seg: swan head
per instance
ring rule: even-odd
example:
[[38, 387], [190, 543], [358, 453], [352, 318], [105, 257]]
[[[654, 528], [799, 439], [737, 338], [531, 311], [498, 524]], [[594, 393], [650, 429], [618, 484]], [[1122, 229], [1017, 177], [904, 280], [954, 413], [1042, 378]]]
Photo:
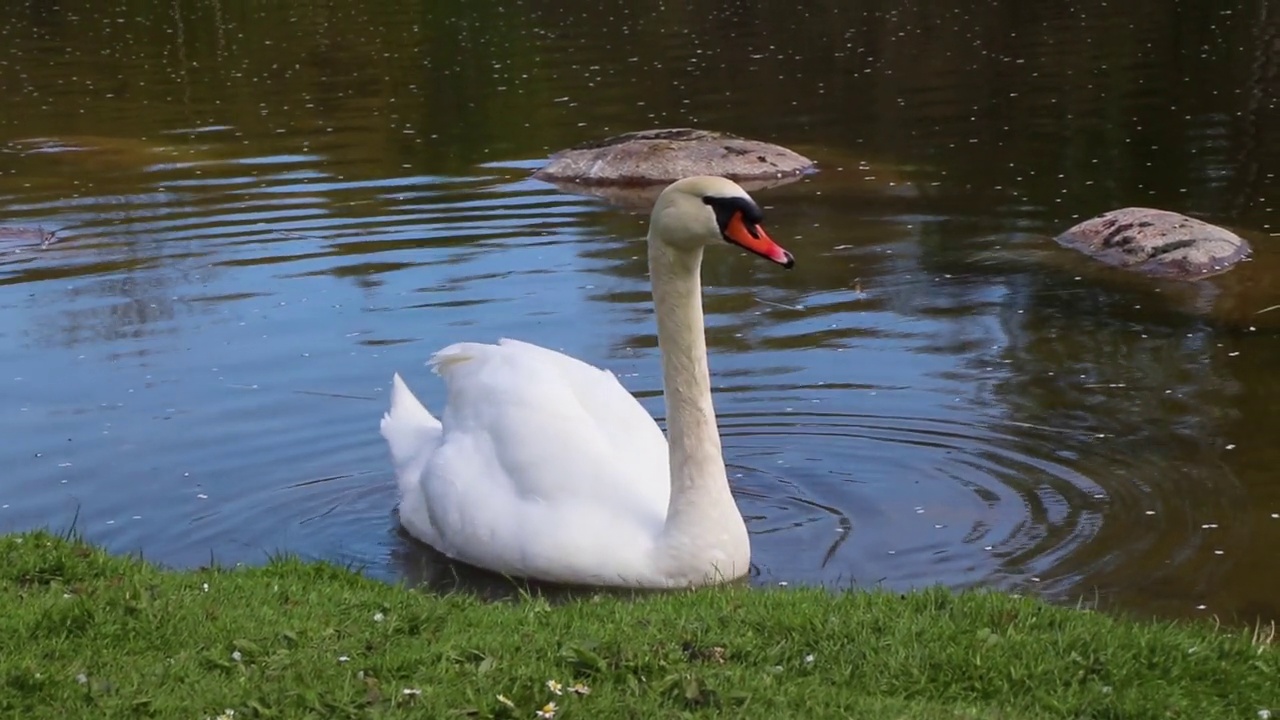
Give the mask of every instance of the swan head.
[[758, 205], [742, 187], [729, 179], [713, 176], [695, 176], [676, 181], [663, 190], [655, 203], [650, 222], [650, 238], [680, 250], [691, 251], [728, 242], [789, 269], [794, 265], [794, 257], [770, 238], [761, 225], [763, 215]]

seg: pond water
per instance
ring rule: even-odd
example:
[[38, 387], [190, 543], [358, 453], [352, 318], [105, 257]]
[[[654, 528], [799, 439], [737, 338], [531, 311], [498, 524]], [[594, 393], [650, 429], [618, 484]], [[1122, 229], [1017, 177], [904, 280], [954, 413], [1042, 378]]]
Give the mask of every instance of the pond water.
[[[661, 382], [643, 258], [646, 217], [528, 179], [551, 151], [623, 131], [690, 124], [783, 143], [818, 160], [823, 171], [799, 183], [758, 193], [771, 234], [798, 257], [789, 273], [730, 250], [712, 254], [704, 273], [713, 377], [730, 475], [753, 537], [756, 583], [906, 588], [936, 583], [1016, 589], [1143, 614], [1276, 619], [1280, 533], [1278, 333], [1249, 319], [1280, 301], [1261, 280], [1242, 291], [1220, 278], [1193, 292], [1089, 273], [1049, 249], [1051, 236], [1082, 218], [1123, 205], [1156, 205], [1244, 229], [1266, 257], [1280, 168], [1276, 18], [1264, 1], [1170, 0], [966, 3], [955, 0], [844, 3], [600, 1], [394, 0], [378, 3], [227, 3], [216, 0], [32, 0], [0, 7], [0, 225], [56, 231], [52, 242], [0, 232], [0, 530], [71, 526], [108, 547], [180, 566], [262, 561], [278, 550], [355, 565], [388, 580], [453, 577], [437, 556], [397, 532], [394, 484], [378, 426], [392, 373], [400, 370], [431, 407], [440, 407], [442, 388], [422, 364], [434, 349], [460, 339], [526, 338], [610, 369], [659, 417]], [[1217, 310], [1213, 293], [1236, 299], [1233, 313]]]

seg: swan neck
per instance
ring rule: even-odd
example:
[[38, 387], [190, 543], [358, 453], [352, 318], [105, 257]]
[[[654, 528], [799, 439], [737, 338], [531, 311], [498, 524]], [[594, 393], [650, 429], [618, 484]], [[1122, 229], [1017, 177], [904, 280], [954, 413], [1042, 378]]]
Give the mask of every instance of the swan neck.
[[711, 392], [702, 303], [700, 273], [702, 250], [681, 250], [651, 236], [649, 246], [650, 271], [657, 319], [659, 344], [662, 358], [671, 483], [671, 491], [664, 534], [672, 550], [691, 546], [722, 547], [726, 539], [720, 536], [731, 528], [733, 536], [746, 532], [729, 488]]
[[701, 297], [700, 271], [702, 250], [682, 251], [660, 243], [650, 243], [651, 274], [663, 368], [664, 394], [671, 458], [673, 509], [681, 493], [703, 484], [726, 482], [720, 441], [712, 399]]

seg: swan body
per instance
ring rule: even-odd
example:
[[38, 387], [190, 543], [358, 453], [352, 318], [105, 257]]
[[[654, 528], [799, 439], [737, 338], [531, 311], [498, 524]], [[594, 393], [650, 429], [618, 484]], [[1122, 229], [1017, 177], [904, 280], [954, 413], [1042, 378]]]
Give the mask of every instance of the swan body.
[[793, 258], [764, 234], [758, 207], [738, 184], [719, 177], [694, 177], [673, 183], [659, 196], [651, 216], [648, 239], [670, 441], [643, 407], [610, 373], [558, 352], [509, 338], [493, 344], [462, 342], [438, 350], [428, 363], [446, 385], [446, 404], [439, 420], [424, 407], [397, 374], [393, 379], [390, 408], [380, 424], [391, 454], [400, 494], [399, 522], [413, 536], [458, 561], [510, 576], [577, 585], [665, 588], [698, 586], [737, 579], [749, 571], [750, 547], [745, 523], [730, 493], [711, 399], [699, 276], [704, 246], [730, 241], [789, 268]]

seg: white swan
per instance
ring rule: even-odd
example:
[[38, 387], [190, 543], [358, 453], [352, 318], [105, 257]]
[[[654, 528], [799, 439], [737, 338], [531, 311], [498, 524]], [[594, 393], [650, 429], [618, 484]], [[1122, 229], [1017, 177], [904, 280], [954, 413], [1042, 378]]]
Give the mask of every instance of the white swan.
[[750, 547], [746, 526], [729, 489], [712, 401], [701, 298], [700, 268], [705, 246], [731, 242], [790, 269], [794, 258], [764, 233], [759, 207], [738, 184], [720, 177], [693, 177], [674, 182], [659, 195], [649, 220], [648, 255], [662, 363], [670, 447], [654, 420], [610, 373], [563, 354], [507, 338], [495, 344], [457, 343], [438, 351], [429, 362], [448, 388], [442, 423], [430, 413], [395, 374], [390, 409], [381, 420], [381, 432], [389, 446], [400, 491], [399, 520], [408, 533], [454, 559], [508, 576], [579, 585], [663, 588], [696, 586], [737, 579], [749, 571]]

